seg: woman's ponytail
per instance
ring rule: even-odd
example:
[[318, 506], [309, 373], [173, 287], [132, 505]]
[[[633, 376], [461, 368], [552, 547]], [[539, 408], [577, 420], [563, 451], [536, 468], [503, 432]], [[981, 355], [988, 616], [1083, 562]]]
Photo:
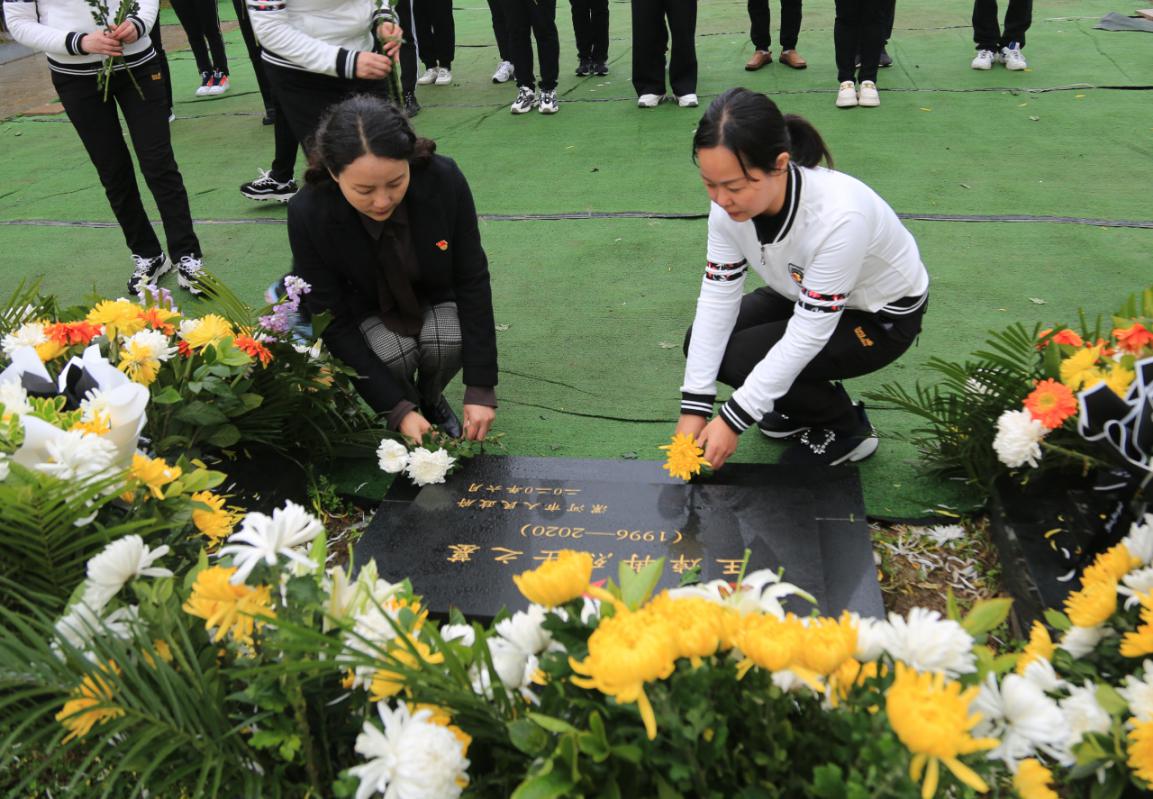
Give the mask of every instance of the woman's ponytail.
[[833, 159], [822, 137], [813, 125], [806, 119], [798, 115], [789, 114], [784, 116], [784, 120], [787, 127], [790, 143], [789, 149], [791, 160], [800, 166], [809, 167], [817, 167], [823, 159], [829, 168], [833, 168]]

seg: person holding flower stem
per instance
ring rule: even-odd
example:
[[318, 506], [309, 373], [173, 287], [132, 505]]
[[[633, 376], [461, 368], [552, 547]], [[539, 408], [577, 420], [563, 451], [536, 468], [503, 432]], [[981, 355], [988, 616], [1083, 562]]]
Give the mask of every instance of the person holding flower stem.
[[[497, 371], [495, 327], [487, 259], [481, 244], [475, 205], [467, 181], [454, 162], [435, 153], [435, 142], [417, 137], [402, 109], [375, 95], [355, 95], [330, 108], [317, 129], [304, 189], [289, 203], [288, 224], [294, 275], [312, 286], [303, 303], [308, 312], [332, 317], [321, 335], [332, 354], [358, 372], [356, 387], [367, 403], [386, 418], [389, 428], [418, 443], [434, 425], [450, 436], [483, 441], [495, 419]], [[444, 397], [444, 388], [462, 370], [464, 386], [463, 424]]]
[[[767, 96], [737, 87], [717, 96], [701, 119], [693, 140], [693, 153], [711, 202], [706, 266], [694, 321], [685, 339], [686, 365], [677, 435], [694, 435], [711, 467], [719, 469], [736, 450], [740, 434], [755, 424], [767, 438], [799, 438], [782, 456], [781, 463], [833, 465], [865, 459], [877, 449], [877, 438], [861, 404], [852, 402], [840, 381], [877, 371], [904, 353], [920, 333], [930, 282], [913, 237], [884, 200], [857, 179], [831, 169], [831, 157], [819, 132], [804, 118], [784, 115]], [[718, 379], [736, 389], [710, 422]], [[747, 294], [742, 291], [750, 266], [767, 284]]]
[[[99, 176], [109, 202], [132, 255], [134, 270], [128, 281], [128, 292], [133, 295], [177, 265], [179, 285], [197, 294], [202, 262], [201, 246], [194, 231], [187, 193], [172, 149], [167, 82], [148, 32], [155, 23], [159, 0], [142, 0], [122, 6], [127, 0], [4, 0], [5, 13], [12, 36], [23, 45], [46, 53], [54, 87]], [[132, 159], [122, 128], [118, 108], [128, 129], [140, 168], [162, 218], [169, 254], [165, 255], [142, 203]]]

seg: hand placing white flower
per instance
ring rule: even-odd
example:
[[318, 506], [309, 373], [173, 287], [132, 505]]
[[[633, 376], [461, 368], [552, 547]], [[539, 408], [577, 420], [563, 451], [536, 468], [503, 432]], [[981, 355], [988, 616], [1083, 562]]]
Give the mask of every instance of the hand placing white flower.
[[1026, 464], [1035, 468], [1042, 455], [1040, 442], [1049, 431], [1040, 421], [1033, 419], [1029, 411], [1023, 409], [1016, 411], [1006, 411], [997, 419], [997, 432], [993, 443], [993, 447], [1000, 461], [1010, 468], [1017, 468]]
[[393, 439], [386, 438], [382, 440], [377, 450], [378, 462], [381, 470], [389, 474], [396, 474], [404, 471], [408, 465], [408, 450], [404, 445]]
[[440, 449], [433, 452], [421, 447], [413, 450], [409, 457], [407, 473], [416, 486], [422, 486], [443, 483], [455, 459], [449, 455], [446, 450]]
[[147, 547], [140, 536], [130, 535], [111, 543], [100, 553], [89, 560], [87, 566], [87, 579], [83, 601], [94, 610], [100, 611], [128, 582], [143, 576], [154, 577], [170, 577], [174, 574], [169, 569], [152, 566], [155, 561], [169, 552], [167, 544], [152, 550]]
[[324, 530], [322, 523], [295, 502], [287, 501], [284, 508], [275, 509], [271, 517], [261, 513], [249, 513], [242, 522], [241, 529], [228, 538], [229, 545], [224, 547], [217, 553], [218, 557], [232, 555], [232, 564], [238, 569], [231, 579], [232, 584], [243, 583], [260, 562], [274, 567], [281, 556], [314, 569], [318, 565], [299, 548], [310, 542]]
[[430, 722], [431, 711], [424, 709], [412, 714], [404, 702], [392, 711], [385, 702], [378, 705], [379, 716], [384, 726], [383, 731], [369, 720], [355, 742], [355, 751], [370, 760], [348, 771], [360, 780], [355, 799], [366, 799], [377, 794], [400, 799], [458, 799], [468, 782], [467, 770], [470, 764], [461, 741], [448, 727]]

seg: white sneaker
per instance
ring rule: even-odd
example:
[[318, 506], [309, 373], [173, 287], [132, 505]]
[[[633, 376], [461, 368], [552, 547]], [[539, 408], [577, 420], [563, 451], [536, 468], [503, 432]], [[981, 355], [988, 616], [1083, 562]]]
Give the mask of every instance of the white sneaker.
[[1013, 71], [1024, 71], [1027, 67], [1027, 63], [1023, 56], [1019, 45], [1015, 42], [1001, 49], [1000, 59], [1007, 69]]
[[448, 68], [440, 67], [436, 70], [436, 75], [434, 83], [439, 86], [450, 85], [452, 82], [452, 73]]
[[991, 50], [982, 49], [977, 51], [976, 55], [971, 62], [971, 68], [977, 70], [991, 70], [997, 55]]
[[516, 115], [523, 114], [530, 112], [537, 103], [536, 96], [534, 90], [525, 86], [519, 87], [518, 96], [510, 108], [511, 113]]
[[439, 75], [439, 70], [435, 67], [430, 67], [423, 72], [417, 79], [417, 85], [429, 85], [434, 83]]
[[695, 93], [692, 93], [681, 96], [677, 96], [677, 100], [678, 106], [682, 108], [693, 108], [698, 107], [699, 103], [697, 95]]
[[879, 93], [875, 84], [873, 81], [862, 81], [860, 85], [858, 100], [858, 105], [862, 107], [878, 107], [880, 103]]
[[539, 112], [543, 114], [555, 114], [559, 109], [557, 94], [555, 89], [550, 91], [542, 91], [539, 103]]
[[662, 99], [662, 95], [650, 94], [643, 94], [638, 97], [637, 106], [641, 108], [654, 108], [658, 106]]
[[511, 62], [505, 61], [501, 61], [492, 77], [492, 83], [498, 84], [507, 82], [513, 78], [515, 74], [515, 70]]
[[193, 255], [183, 255], [177, 263], [177, 277], [178, 285], [187, 290], [194, 296], [199, 296], [204, 293], [200, 285], [200, 279], [203, 272], [203, 263], [200, 257]]
[[855, 85], [853, 81], [845, 81], [840, 84], [835, 104], [839, 108], [849, 108], [858, 106], [858, 97]]

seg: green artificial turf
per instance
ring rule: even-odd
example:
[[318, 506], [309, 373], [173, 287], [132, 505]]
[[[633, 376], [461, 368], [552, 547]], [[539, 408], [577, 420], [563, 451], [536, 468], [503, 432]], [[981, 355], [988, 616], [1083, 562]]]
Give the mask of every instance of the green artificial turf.
[[[881, 109], [835, 110], [831, 8], [807, 8], [799, 47], [811, 66], [798, 72], [775, 64], [755, 74], [742, 70], [749, 52], [744, 0], [702, 2], [698, 35], [702, 101], [735, 84], [764, 90], [818, 125], [841, 169], [867, 181], [903, 215], [1062, 217], [1145, 221], [1153, 219], [1148, 199], [1153, 179], [1148, 92], [1101, 88], [1148, 84], [1150, 36], [1092, 30], [1111, 3], [1059, 0], [1037, 10], [1027, 49], [1031, 70], [974, 72], [968, 11], [924, 0], [901, 0], [891, 50], [897, 65], [880, 75]], [[481, 229], [492, 267], [501, 367], [499, 423], [512, 454], [589, 458], [656, 458], [675, 421], [683, 360], [680, 348], [700, 280], [706, 228], [703, 219], [485, 220]], [[552, 214], [705, 214], [708, 203], [689, 155], [692, 132], [700, 112], [668, 106], [638, 111], [629, 78], [629, 4], [613, 1], [609, 77], [576, 79], [568, 6], [557, 9], [562, 47], [559, 115], [514, 117], [507, 110], [516, 89], [488, 80], [498, 61], [484, 0], [462, 0], [456, 4], [458, 52], [450, 87], [420, 87], [416, 128], [462, 165], [483, 215], [523, 217]], [[918, 345], [889, 369], [848, 385], [857, 394], [891, 380], [911, 385], [931, 356], [960, 358], [980, 345], [987, 331], [1016, 321], [1050, 323], [1074, 321], [1078, 308], [1107, 314], [1130, 292], [1147, 283], [1152, 230], [1034, 222], [908, 221], [933, 278], [929, 317]], [[27, 277], [68, 302], [121, 293], [129, 271], [126, 251], [93, 169], [68, 121], [61, 116], [0, 121], [0, 294]], [[170, 54], [177, 100], [173, 139], [209, 267], [254, 305], [266, 285], [290, 266], [283, 207], [248, 202], [235, 190], [272, 159], [272, 129], [260, 124], [263, 107], [237, 30], [227, 33], [234, 89], [219, 98], [195, 98], [196, 70], [189, 51]], [[884, 441], [877, 455], [860, 468], [871, 514], [907, 518], [972, 502], [972, 493], [928, 477], [911, 447], [895, 439], [915, 424], [905, 413], [876, 408], [870, 414]], [[782, 447], [748, 434], [736, 460], [774, 461]], [[379, 492], [382, 480], [364, 465], [343, 472], [341, 483]]]

